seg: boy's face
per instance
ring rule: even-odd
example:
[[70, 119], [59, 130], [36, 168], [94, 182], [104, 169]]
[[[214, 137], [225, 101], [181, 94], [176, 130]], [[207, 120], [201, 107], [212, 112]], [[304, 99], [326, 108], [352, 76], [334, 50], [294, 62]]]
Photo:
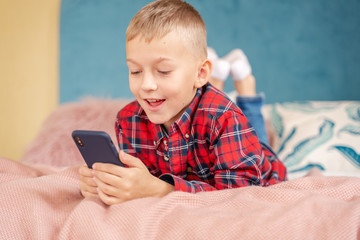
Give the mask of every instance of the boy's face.
[[199, 80], [199, 73], [203, 61], [193, 52], [190, 44], [186, 44], [176, 31], [172, 31], [164, 37], [160, 39], [154, 39], [150, 42], [146, 42], [140, 35], [126, 43], [127, 63], [129, 70], [129, 81], [130, 89], [137, 100], [146, 113], [151, 122], [158, 124], [163, 124], [167, 131], [170, 125], [178, 119], [190, 104], [196, 93], [196, 89], [207, 83]]

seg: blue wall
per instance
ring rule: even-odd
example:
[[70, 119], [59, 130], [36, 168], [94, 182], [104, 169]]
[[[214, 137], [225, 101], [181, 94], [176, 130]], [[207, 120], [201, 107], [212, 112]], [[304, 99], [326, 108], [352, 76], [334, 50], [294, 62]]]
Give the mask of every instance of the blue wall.
[[[360, 0], [354, 0], [285, 0], [227, 0], [223, 1], [213, 0], [188, 0], [204, 18], [208, 32], [208, 45], [214, 47], [220, 55], [224, 55], [232, 49], [240, 47], [247, 54], [257, 81], [258, 91], [266, 92], [267, 102], [302, 100], [360, 100]], [[61, 9], [60, 42], [60, 102], [75, 101], [85, 96], [92, 96], [112, 98], [125, 97], [132, 97], [128, 84], [128, 71], [125, 61], [125, 33], [128, 23], [140, 8], [150, 1], [143, 0], [62, 0]], [[231, 79], [226, 82], [226, 91], [232, 90]]]

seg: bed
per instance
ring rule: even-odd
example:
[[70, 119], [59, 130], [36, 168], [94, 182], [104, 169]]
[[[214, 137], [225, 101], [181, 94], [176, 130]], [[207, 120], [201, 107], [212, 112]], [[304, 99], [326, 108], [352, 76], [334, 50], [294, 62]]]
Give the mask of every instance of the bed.
[[78, 185], [78, 167], [83, 161], [71, 138], [71, 132], [75, 129], [102, 130], [108, 132], [115, 141], [113, 128], [116, 112], [131, 100], [126, 99], [116, 100], [90, 98], [77, 102], [62, 104], [45, 121], [38, 135], [28, 147], [24, 156], [20, 162], [0, 157], [0, 220], [1, 226], [0, 239], [360, 239], [360, 102], [354, 101], [322, 102], [315, 101], [278, 103], [266, 105], [263, 109], [272, 146], [289, 169], [289, 181], [268, 187], [251, 187], [193, 194], [181, 192], [173, 192], [162, 198], [143, 198], [108, 207], [96, 198], [82, 198]]

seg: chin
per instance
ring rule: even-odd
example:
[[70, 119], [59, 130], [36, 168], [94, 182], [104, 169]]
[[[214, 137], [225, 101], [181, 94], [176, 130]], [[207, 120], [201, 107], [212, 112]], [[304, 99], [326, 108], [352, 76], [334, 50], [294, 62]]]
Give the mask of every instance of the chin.
[[147, 114], [148, 119], [153, 123], [156, 124], [163, 124], [167, 121], [164, 121], [164, 118], [162, 116], [158, 116], [154, 117], [155, 116], [150, 116]]

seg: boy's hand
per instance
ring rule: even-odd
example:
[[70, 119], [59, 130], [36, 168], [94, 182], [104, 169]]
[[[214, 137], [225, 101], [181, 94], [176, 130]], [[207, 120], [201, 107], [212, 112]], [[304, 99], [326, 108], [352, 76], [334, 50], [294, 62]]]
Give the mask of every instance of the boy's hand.
[[162, 197], [174, 190], [174, 186], [163, 181], [152, 175], [151, 174], [141, 160], [130, 155], [120, 150], [119, 156], [120, 160], [128, 167], [123, 167], [111, 164], [99, 163], [95, 163], [93, 166], [94, 179], [97, 186], [98, 195], [105, 204], [110, 205], [123, 202], [129, 200], [151, 196]]
[[86, 164], [85, 164], [79, 168], [80, 180], [80, 188], [81, 192], [84, 197], [95, 196], [97, 196], [97, 186], [93, 178], [93, 170], [88, 168]]

